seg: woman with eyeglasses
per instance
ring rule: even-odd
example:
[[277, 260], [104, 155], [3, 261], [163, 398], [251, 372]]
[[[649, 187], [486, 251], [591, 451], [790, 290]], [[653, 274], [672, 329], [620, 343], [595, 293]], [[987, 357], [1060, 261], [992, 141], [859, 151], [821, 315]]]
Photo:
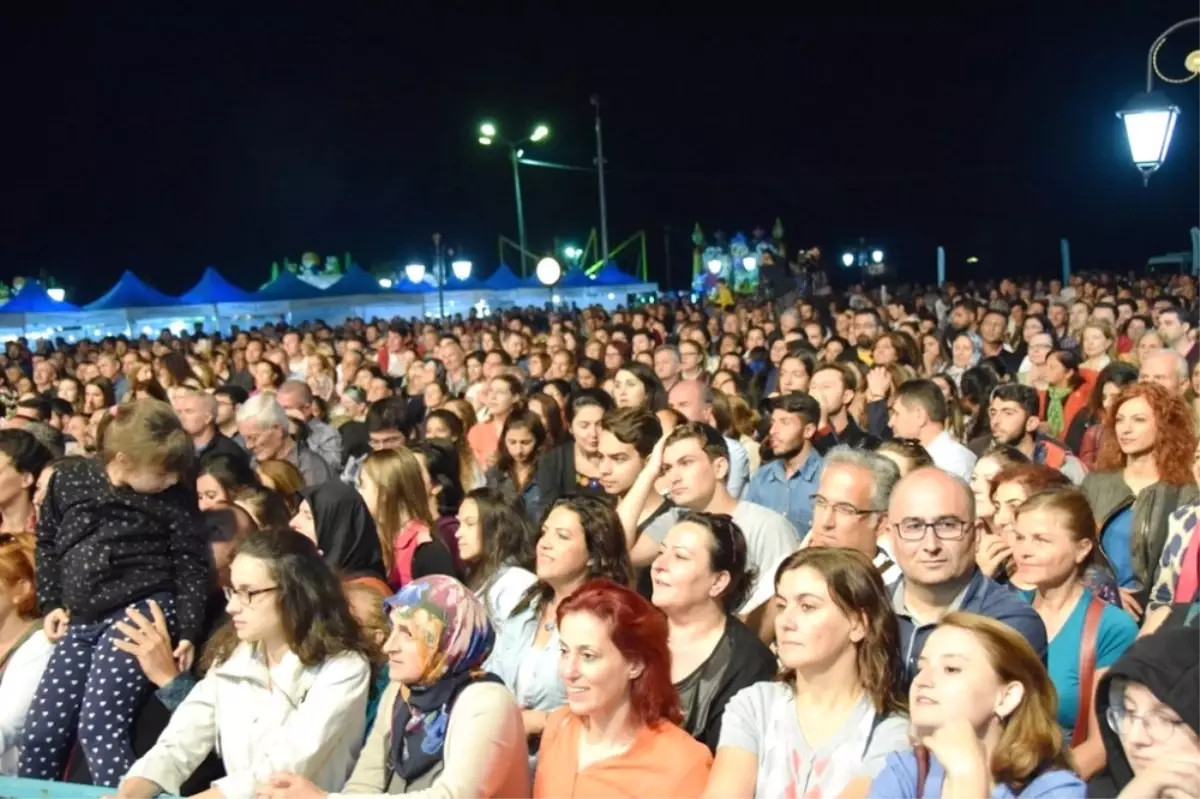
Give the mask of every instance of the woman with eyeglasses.
[[1088, 784], [1089, 797], [1132, 799], [1181, 799], [1200, 796], [1200, 664], [1194, 627], [1162, 631], [1138, 640], [1099, 682], [1096, 697], [1096, 716], [1101, 720], [1099, 732], [1107, 755], [1107, 769]]
[[251, 533], [237, 548], [226, 593], [232, 632], [212, 641], [201, 661], [209, 670], [174, 713], [154, 747], [134, 764], [119, 786], [118, 797], [153, 797], [161, 793], [179, 794], [180, 786], [214, 748], [221, 753], [227, 776], [214, 782], [205, 797], [252, 797], [272, 774], [285, 771], [301, 774], [323, 790], [340, 790], [350, 773], [362, 744], [371, 673], [368, 647], [349, 607], [340, 582], [308, 538], [286, 530]]

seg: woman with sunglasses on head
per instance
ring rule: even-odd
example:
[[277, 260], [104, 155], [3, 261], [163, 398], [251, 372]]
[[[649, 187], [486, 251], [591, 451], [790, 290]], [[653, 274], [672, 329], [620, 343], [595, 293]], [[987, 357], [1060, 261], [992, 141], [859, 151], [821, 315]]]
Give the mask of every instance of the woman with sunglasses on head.
[[734, 614], [748, 596], [755, 576], [753, 568], [748, 569], [746, 541], [741, 530], [728, 516], [704, 513], [687, 513], [667, 533], [651, 568], [652, 601], [667, 617], [671, 655], [671, 678], [678, 694], [683, 715], [682, 727], [714, 752], [720, 739], [721, 722], [727, 701], [742, 689], [756, 682], [770, 679], [775, 674], [775, 656]]
[[[392, 629], [384, 645], [391, 681], [381, 700], [380, 710], [352, 774], [339, 795], [403, 795], [449, 799], [528, 796], [530, 775], [520, 713], [512, 696], [496, 676], [482, 669], [495, 637], [484, 606], [467, 588], [452, 577], [437, 575], [415, 580], [386, 602]], [[271, 799], [310, 799], [328, 795], [305, 777], [292, 773], [275, 774], [257, 795]]]
[[870, 796], [921, 799], [962, 797], [1083, 799], [1086, 787], [1074, 772], [1070, 751], [1055, 717], [1056, 691], [1040, 658], [1022, 635], [1000, 621], [970, 613], [953, 612], [945, 616], [924, 645], [909, 696], [909, 710], [916, 747], [889, 756], [885, 767], [870, 787]]
[[340, 789], [350, 773], [363, 739], [371, 671], [361, 630], [351, 614], [341, 584], [308, 538], [286, 530], [251, 533], [237, 548], [226, 593], [233, 635], [222, 635], [208, 646], [201, 661], [209, 670], [174, 713], [155, 746], [134, 764], [119, 786], [118, 797], [153, 797], [161, 793], [178, 794], [180, 787], [210, 751], [220, 751], [227, 775], [198, 797], [252, 797], [272, 774], [283, 771], [300, 773], [324, 790]]
[[907, 746], [907, 723], [902, 714], [904, 702], [898, 686], [901, 669], [900, 638], [895, 614], [879, 571], [865, 555], [854, 550], [822, 547], [801, 549], [782, 563], [775, 577], [775, 634], [782, 671], [777, 682], [760, 682], [740, 691], [726, 704], [717, 756], [704, 796], [767, 799], [783, 796], [866, 797], [869, 787], [890, 753]]

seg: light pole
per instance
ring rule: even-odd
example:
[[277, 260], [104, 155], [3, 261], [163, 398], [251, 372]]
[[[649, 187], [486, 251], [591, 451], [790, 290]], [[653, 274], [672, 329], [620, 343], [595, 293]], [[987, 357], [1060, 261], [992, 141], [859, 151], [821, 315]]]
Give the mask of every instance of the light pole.
[[1164, 82], [1183, 83], [1200, 74], [1200, 52], [1191, 53], [1185, 63], [1191, 75], [1181, 80], [1166, 79], [1157, 69], [1157, 54], [1168, 36], [1184, 26], [1200, 23], [1200, 16], [1181, 21], [1170, 27], [1154, 40], [1148, 53], [1145, 91], [1133, 97], [1117, 115], [1124, 124], [1134, 164], [1143, 173], [1144, 185], [1148, 185], [1149, 178], [1162, 164], [1169, 148], [1179, 109], [1165, 93], [1154, 90], [1154, 77], [1157, 73]]
[[528, 136], [518, 141], [513, 141], [500, 136], [495, 122], [484, 122], [480, 125], [478, 142], [482, 145], [489, 146], [497, 142], [503, 144], [509, 148], [513, 177], [518, 230], [518, 239], [521, 250], [521, 276], [526, 276], [527, 255], [527, 244], [519, 170], [520, 160], [524, 154], [523, 145], [542, 141], [550, 135], [550, 129], [544, 124], [537, 124]]
[[439, 305], [439, 315], [441, 319], [445, 318], [444, 292], [445, 274], [441, 243], [441, 234], [436, 232], [432, 235], [432, 239], [434, 246], [434, 263], [435, 275], [438, 287]]
[[609, 246], [606, 195], [604, 175], [604, 164], [600, 109], [600, 100], [598, 95], [592, 95], [590, 101], [595, 109], [596, 168], [597, 166], [599, 198], [601, 246], [601, 264], [607, 264], [609, 257]]

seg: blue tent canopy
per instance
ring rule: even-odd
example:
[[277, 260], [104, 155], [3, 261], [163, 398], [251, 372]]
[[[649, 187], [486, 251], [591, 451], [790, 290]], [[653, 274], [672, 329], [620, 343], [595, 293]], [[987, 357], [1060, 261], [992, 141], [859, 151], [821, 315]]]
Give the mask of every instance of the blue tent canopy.
[[248, 302], [252, 301], [253, 297], [248, 293], [226, 281], [212, 266], [206, 268], [201, 278], [191, 289], [180, 296], [179, 300], [182, 304], [191, 305], [206, 305], [210, 304]]
[[405, 276], [394, 284], [392, 291], [400, 293], [427, 293], [436, 291], [435, 287], [424, 281], [414, 283]]
[[0, 308], [0, 313], [28, 313], [32, 314], [62, 312], [79, 310], [78, 306], [64, 301], [56, 301], [48, 295], [46, 287], [39, 281], [28, 281], [22, 287], [11, 299]]
[[118, 281], [106, 294], [84, 307], [85, 310], [93, 311], [100, 310], [113, 310], [131, 308], [160, 307], [176, 306], [180, 304], [178, 300], [151, 288], [130, 271], [126, 270]]
[[469, 275], [466, 280], [460, 280], [449, 274], [444, 287], [446, 291], [459, 291], [478, 290], [486, 288], [486, 284], [478, 279], [473, 275]]
[[516, 276], [506, 264], [501, 263], [490, 277], [485, 281], [485, 285], [490, 289], [496, 291], [507, 291], [525, 287], [526, 285], [521, 279]]
[[596, 281], [594, 281], [581, 270], [571, 270], [554, 286], [557, 288], [588, 288], [594, 285]]
[[341, 278], [326, 288], [323, 292], [323, 296], [331, 297], [335, 296], [340, 297], [360, 295], [391, 293], [391, 290], [382, 288], [377, 279], [355, 264], [350, 264]]
[[324, 292], [315, 286], [300, 279], [289, 271], [285, 270], [280, 272], [277, 278], [262, 288], [252, 296], [252, 300], [258, 301], [297, 300], [311, 299], [325, 296]]
[[637, 278], [622, 271], [612, 260], [606, 262], [602, 268], [596, 273], [594, 283], [602, 285], [628, 285], [643, 282]]

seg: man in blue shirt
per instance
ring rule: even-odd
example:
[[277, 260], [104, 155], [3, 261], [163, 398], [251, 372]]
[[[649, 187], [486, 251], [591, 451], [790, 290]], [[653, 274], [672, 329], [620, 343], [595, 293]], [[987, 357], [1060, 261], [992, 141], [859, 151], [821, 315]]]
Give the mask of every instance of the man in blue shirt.
[[774, 460], [761, 466], [750, 482], [745, 499], [773, 510], [787, 517], [802, 537], [807, 535], [812, 522], [813, 496], [816, 492], [821, 473], [821, 458], [812, 444], [821, 416], [819, 403], [807, 393], [795, 391], [771, 400], [771, 421], [767, 447], [774, 454]]
[[976, 566], [975, 504], [972, 492], [967, 482], [934, 466], [913, 471], [898, 483], [889, 500], [888, 524], [892, 553], [903, 574], [891, 593], [899, 624], [905, 690], [916, 674], [918, 660], [926, 640], [946, 612], [968, 611], [1005, 623], [1024, 637], [1045, 662], [1047, 653], [1047, 634], [1040, 616], [1020, 595], [984, 576]]

